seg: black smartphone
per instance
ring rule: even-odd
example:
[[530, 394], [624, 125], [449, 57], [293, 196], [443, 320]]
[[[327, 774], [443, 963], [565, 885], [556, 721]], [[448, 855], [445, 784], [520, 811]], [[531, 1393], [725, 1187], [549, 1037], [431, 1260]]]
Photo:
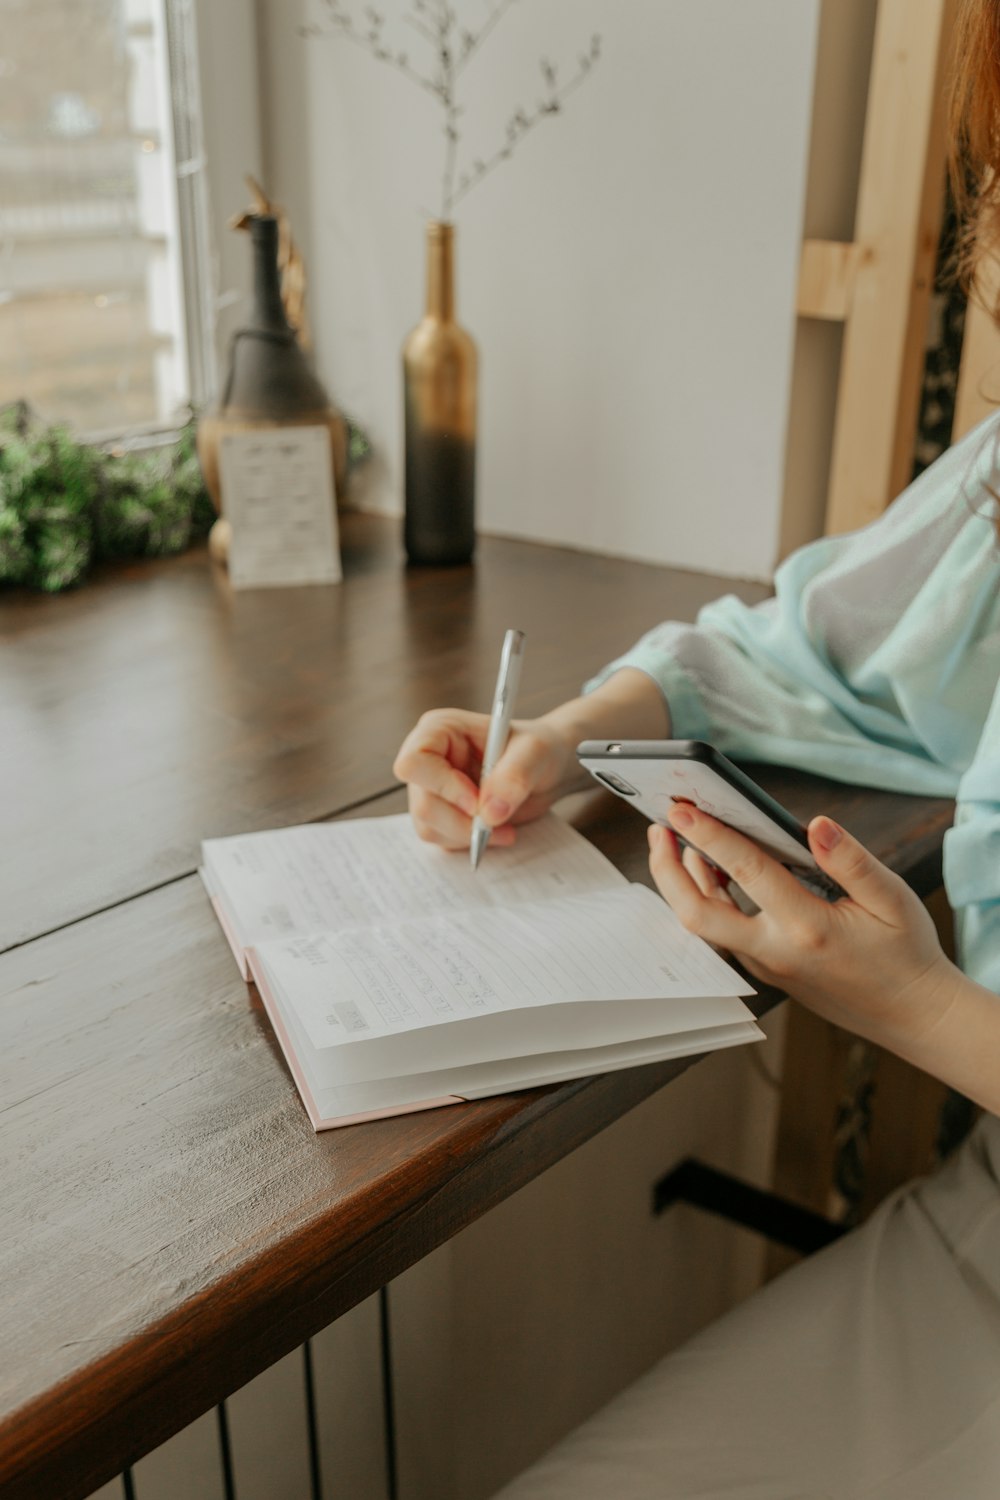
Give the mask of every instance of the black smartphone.
[[708, 743], [691, 740], [642, 741], [586, 741], [577, 746], [577, 759], [598, 781], [642, 812], [651, 821], [669, 826], [668, 812], [674, 803], [688, 802], [752, 839], [811, 888], [833, 900], [844, 894], [841, 887], [821, 870], [811, 852], [805, 827], [736, 765]]

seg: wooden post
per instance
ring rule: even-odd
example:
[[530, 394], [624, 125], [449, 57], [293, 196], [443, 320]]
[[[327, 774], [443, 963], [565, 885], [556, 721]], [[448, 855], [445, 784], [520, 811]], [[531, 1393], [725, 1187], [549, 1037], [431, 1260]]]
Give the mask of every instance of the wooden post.
[[880, 0], [876, 23], [854, 241], [848, 244], [808, 241], [803, 247], [797, 308], [801, 316], [844, 320], [845, 326], [826, 517], [828, 534], [853, 529], [874, 519], [910, 479], [929, 307], [941, 221], [944, 175], [944, 75], [955, 0]]

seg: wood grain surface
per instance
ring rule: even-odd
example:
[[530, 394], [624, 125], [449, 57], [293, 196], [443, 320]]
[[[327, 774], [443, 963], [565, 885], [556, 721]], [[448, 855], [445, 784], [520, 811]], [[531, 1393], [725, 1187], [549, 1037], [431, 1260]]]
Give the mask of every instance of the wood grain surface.
[[[0, 1324], [0, 1491], [6, 1499], [82, 1497], [683, 1071], [690, 1059], [314, 1135], [254, 992], [243, 984], [197, 877], [184, 879], [8, 953], [0, 961], [0, 1087], [5, 1106], [0, 1118], [0, 1277], [6, 1290]], [[949, 804], [833, 788], [812, 778], [769, 770], [760, 778], [802, 816], [824, 807], [853, 827], [905, 874], [931, 888]], [[648, 879], [644, 821], [607, 794], [594, 793], [563, 809], [631, 878]], [[364, 811], [399, 812], [404, 796], [396, 791]], [[762, 994], [756, 1004], [764, 1010], [779, 997]]]
[[395, 750], [421, 712], [437, 705], [489, 709], [504, 630], [515, 625], [529, 636], [517, 711], [530, 716], [576, 695], [583, 680], [662, 618], [692, 619], [701, 604], [729, 588], [753, 600], [766, 592], [759, 586], [532, 544], [482, 538], [474, 567], [406, 570], [398, 544], [398, 522], [357, 514], [343, 518], [343, 585], [235, 593], [202, 551], [110, 569], [76, 592], [51, 598], [22, 591], [0, 595], [0, 737], [6, 786], [17, 793], [5, 799], [0, 951], [194, 870], [202, 837], [308, 821], [332, 814], [391, 788]]

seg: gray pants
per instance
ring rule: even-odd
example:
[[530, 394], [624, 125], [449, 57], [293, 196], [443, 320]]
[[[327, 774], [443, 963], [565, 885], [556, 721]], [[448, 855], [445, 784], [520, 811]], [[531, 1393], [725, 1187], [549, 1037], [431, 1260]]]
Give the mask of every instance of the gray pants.
[[665, 1359], [500, 1493], [502, 1500], [767, 1500], [1000, 1500], [1000, 1119], [989, 1116], [938, 1174], [893, 1194], [861, 1229], [788, 1272]]

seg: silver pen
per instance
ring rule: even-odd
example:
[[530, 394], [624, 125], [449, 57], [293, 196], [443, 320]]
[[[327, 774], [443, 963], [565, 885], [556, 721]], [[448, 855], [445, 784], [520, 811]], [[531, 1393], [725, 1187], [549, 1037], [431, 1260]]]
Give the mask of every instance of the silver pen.
[[[482, 766], [481, 779], [485, 779], [500, 757], [507, 744], [524, 653], [525, 634], [517, 630], [507, 630], [504, 640]], [[470, 862], [474, 872], [477, 868], [492, 831], [477, 814], [473, 821], [470, 846]]]

